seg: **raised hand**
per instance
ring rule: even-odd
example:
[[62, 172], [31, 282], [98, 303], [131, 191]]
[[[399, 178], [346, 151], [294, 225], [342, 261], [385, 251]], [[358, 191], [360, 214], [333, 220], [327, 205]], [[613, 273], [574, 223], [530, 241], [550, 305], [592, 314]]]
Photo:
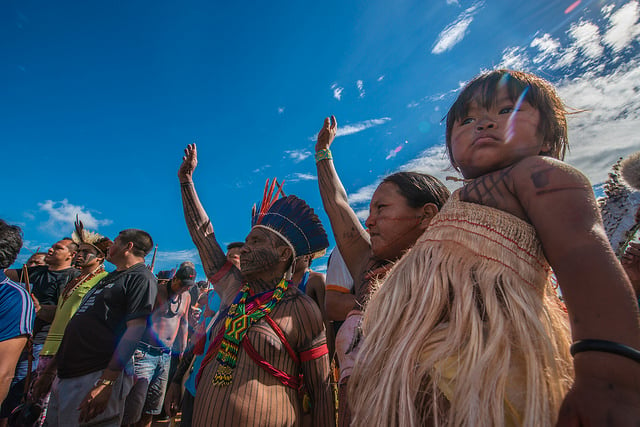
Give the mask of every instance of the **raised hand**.
[[184, 155], [178, 172], [178, 176], [181, 183], [188, 182], [192, 181], [192, 176], [198, 162], [197, 157], [197, 151], [196, 144], [194, 143], [187, 146], [184, 151], [185, 155]]
[[335, 116], [332, 116], [325, 118], [323, 126], [318, 135], [317, 140], [316, 146], [315, 148], [316, 152], [323, 149], [328, 149], [332, 143], [336, 135], [337, 131], [337, 122]]

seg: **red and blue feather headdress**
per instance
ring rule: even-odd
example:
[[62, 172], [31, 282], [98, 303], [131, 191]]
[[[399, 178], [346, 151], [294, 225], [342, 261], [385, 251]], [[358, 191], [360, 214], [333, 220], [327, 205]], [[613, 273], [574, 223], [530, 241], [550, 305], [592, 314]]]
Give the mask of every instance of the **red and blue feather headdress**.
[[299, 256], [312, 254], [326, 249], [329, 244], [326, 232], [320, 220], [311, 207], [303, 200], [293, 195], [285, 196], [281, 184], [274, 178], [271, 183], [267, 179], [259, 211], [254, 204], [252, 215], [252, 227], [261, 227], [266, 228], [278, 235], [288, 244], [294, 252], [294, 258]]

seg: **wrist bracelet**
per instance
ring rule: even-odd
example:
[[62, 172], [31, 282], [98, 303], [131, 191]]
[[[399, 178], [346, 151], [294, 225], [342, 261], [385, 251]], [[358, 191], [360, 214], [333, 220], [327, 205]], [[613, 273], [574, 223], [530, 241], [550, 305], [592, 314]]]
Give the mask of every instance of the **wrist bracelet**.
[[628, 346], [618, 343], [610, 341], [594, 339], [585, 339], [583, 340], [579, 340], [573, 343], [570, 348], [570, 352], [573, 357], [578, 353], [588, 351], [597, 351], [615, 354], [625, 357], [640, 363], [640, 351]]
[[332, 159], [332, 155], [331, 151], [327, 148], [316, 151], [315, 156], [315, 162], [317, 163], [321, 161], [322, 160], [328, 159]]
[[117, 381], [115, 380], [110, 380], [102, 378], [100, 378], [94, 383], [94, 387], [96, 387], [102, 385], [107, 386], [111, 386]]

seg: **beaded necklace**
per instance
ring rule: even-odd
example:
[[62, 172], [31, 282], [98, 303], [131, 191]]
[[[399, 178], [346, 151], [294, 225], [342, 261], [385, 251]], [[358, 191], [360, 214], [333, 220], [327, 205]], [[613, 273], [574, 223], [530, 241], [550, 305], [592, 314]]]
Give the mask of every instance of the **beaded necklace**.
[[248, 285], [244, 284], [239, 294], [239, 300], [231, 305], [225, 319], [225, 328], [224, 333], [216, 359], [219, 363], [218, 367], [213, 380], [213, 384], [221, 386], [227, 386], [232, 383], [233, 375], [233, 370], [236, 366], [239, 346], [240, 342], [244, 339], [248, 330], [254, 323], [270, 313], [277, 303], [281, 300], [289, 285], [287, 280], [283, 279], [273, 291], [263, 295], [261, 299], [270, 298], [266, 303], [260, 304], [248, 313], [246, 311], [246, 300], [249, 295], [250, 289]]
[[104, 272], [104, 268], [103, 264], [100, 264], [90, 273], [84, 276], [79, 276], [71, 280], [65, 287], [62, 293], [63, 304], [79, 286], [84, 283], [90, 280], [97, 275]]
[[[167, 317], [173, 317], [178, 314], [181, 305], [182, 297], [182, 293], [178, 294], [176, 299], [174, 300], [175, 295], [171, 288], [171, 280], [166, 284], [167, 294]], [[173, 309], [174, 304], [176, 305], [175, 310]]]

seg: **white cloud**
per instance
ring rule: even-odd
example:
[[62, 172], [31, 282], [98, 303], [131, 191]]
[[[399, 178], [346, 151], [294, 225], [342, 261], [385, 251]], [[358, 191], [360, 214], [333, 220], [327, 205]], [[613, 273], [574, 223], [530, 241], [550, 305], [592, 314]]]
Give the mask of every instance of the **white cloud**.
[[[339, 125], [337, 130], [336, 137], [344, 136], [356, 133], [363, 131], [372, 127], [378, 126], [387, 122], [391, 120], [391, 118], [387, 117], [377, 119], [373, 119], [346, 125]], [[316, 141], [318, 135], [316, 134], [308, 138], [311, 141]]]
[[623, 6], [609, 17], [609, 27], [604, 35], [603, 42], [617, 52], [627, 47], [630, 43], [640, 35], [640, 26], [637, 21], [640, 17], [640, 8], [637, 1], [631, 1]]
[[344, 136], [360, 132], [369, 128], [377, 126], [391, 120], [392, 119], [388, 117], [384, 117], [379, 119], [374, 119], [352, 124], [345, 125], [338, 128], [336, 136]]
[[503, 68], [519, 70], [527, 69], [529, 65], [530, 61], [527, 53], [525, 48], [521, 47], [510, 47], [503, 50], [502, 58], [500, 63], [496, 68]]
[[589, 59], [594, 60], [600, 58], [604, 52], [604, 48], [600, 41], [601, 40], [599, 28], [598, 26], [588, 21], [582, 21], [576, 24], [572, 24], [569, 31], [569, 35], [575, 40], [575, 46]]
[[348, 195], [348, 198], [350, 205], [360, 205], [364, 203], [368, 204], [380, 181], [379, 180], [374, 183], [361, 188], [354, 193]]
[[[156, 264], [160, 263], [163, 264], [171, 264], [173, 263], [177, 265], [185, 261], [190, 261], [196, 264], [201, 264], [201, 262], [197, 249], [184, 249], [186, 250], [168, 251], [164, 251], [158, 250], [156, 257]], [[153, 250], [147, 257], [150, 262], [152, 260]]]
[[290, 182], [308, 181], [317, 180], [317, 178], [315, 175], [303, 173], [294, 173], [294, 174], [287, 176], [287, 181]]
[[357, 80], [356, 85], [359, 93], [359, 97], [362, 98], [365, 96], [365, 91], [363, 85], [363, 81], [361, 80]]
[[385, 75], [382, 75], [378, 77], [377, 80], [379, 82], [383, 81], [385, 77]]
[[304, 160], [313, 154], [310, 151], [306, 150], [288, 150], [284, 152], [289, 156], [289, 158], [293, 159], [294, 163], [298, 163]]
[[440, 54], [447, 51], [464, 39], [468, 29], [474, 18], [474, 16], [484, 3], [482, 2], [478, 2], [467, 9], [460, 14], [455, 21], [448, 25], [444, 30], [440, 32], [431, 52], [434, 54]]
[[637, 57], [624, 66], [606, 75], [587, 74], [578, 79], [562, 84], [557, 88], [565, 103], [575, 108], [588, 110], [569, 117], [569, 137], [571, 149], [566, 158], [567, 162], [575, 166], [586, 174], [595, 185], [606, 180], [608, 172], [617, 159], [638, 150], [640, 146], [640, 138], [637, 131], [640, 127], [640, 93], [636, 90], [640, 77], [640, 61]]
[[342, 97], [342, 92], [344, 88], [337, 85], [337, 83], [333, 83], [331, 87], [331, 88], [333, 92], [333, 97], [338, 100], [340, 101]]
[[266, 164], [260, 167], [253, 170], [252, 172], [254, 173], [258, 173], [262, 172], [267, 169], [272, 167], [270, 166], [272, 165]]
[[557, 55], [561, 47], [560, 42], [556, 39], [552, 38], [550, 34], [545, 34], [541, 37], [537, 37], [531, 42], [530, 47], [538, 49], [539, 53], [533, 58], [533, 63], [536, 64], [546, 61], [551, 58]]
[[457, 0], [446, 0], [446, 4], [449, 5], [459, 5], [459, 1]]
[[40, 210], [46, 212], [49, 216], [46, 222], [41, 225], [41, 228], [50, 230], [62, 227], [69, 227], [69, 232], [71, 231], [77, 215], [87, 229], [96, 230], [101, 226], [111, 224], [113, 220], [105, 219], [99, 219], [95, 217], [91, 211], [82, 206], [70, 204], [66, 198], [61, 201], [57, 201], [47, 200], [38, 204]]

